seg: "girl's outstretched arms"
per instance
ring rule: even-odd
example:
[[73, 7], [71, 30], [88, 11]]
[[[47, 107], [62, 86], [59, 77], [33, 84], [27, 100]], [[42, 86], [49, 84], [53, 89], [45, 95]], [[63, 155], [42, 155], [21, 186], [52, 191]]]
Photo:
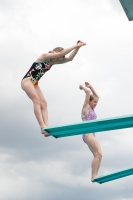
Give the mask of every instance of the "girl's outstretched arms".
[[59, 52], [50, 51], [52, 52], [50, 53], [45, 53], [40, 56], [36, 61], [39, 62], [43, 62], [45, 60], [52, 58], [57, 58], [62, 57], [69, 53], [73, 50], [79, 47], [77, 46], [79, 45], [75, 45], [71, 47], [63, 50]]
[[79, 48], [86, 45], [87, 44], [79, 40], [76, 45], [77, 45], [77, 49], [76, 47], [69, 56], [64, 58], [64, 59], [57, 61], [56, 64], [62, 64], [73, 60], [79, 50]]
[[95, 95], [98, 99], [99, 97], [99, 96], [92, 86], [87, 82], [85, 82], [85, 85], [88, 89], [89, 87], [92, 92], [94, 96]]
[[90, 99], [90, 89], [82, 85], [79, 85], [79, 87], [82, 91], [83, 89], [85, 93], [86, 93], [85, 98], [83, 105], [82, 112], [82, 118], [86, 117], [87, 114], [90, 107], [89, 103]]

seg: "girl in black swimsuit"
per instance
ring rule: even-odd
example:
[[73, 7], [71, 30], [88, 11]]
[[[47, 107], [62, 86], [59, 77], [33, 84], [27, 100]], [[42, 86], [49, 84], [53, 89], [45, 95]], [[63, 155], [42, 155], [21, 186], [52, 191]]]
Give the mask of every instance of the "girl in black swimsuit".
[[[37, 120], [41, 129], [41, 133], [46, 137], [50, 135], [44, 131], [44, 127], [45, 129], [48, 125], [48, 120], [47, 103], [44, 97], [38, 84], [38, 82], [43, 75], [55, 64], [63, 64], [67, 62], [72, 61], [73, 59], [76, 55], [80, 47], [87, 45], [83, 42], [79, 41], [74, 46], [66, 49], [61, 48], [63, 47], [58, 47], [54, 49], [48, 53], [43, 54], [34, 62], [29, 70], [23, 78], [21, 84], [22, 89], [25, 91], [28, 96], [32, 101], [34, 106], [34, 112]], [[71, 53], [68, 57], [64, 56], [66, 55], [71, 52]]]

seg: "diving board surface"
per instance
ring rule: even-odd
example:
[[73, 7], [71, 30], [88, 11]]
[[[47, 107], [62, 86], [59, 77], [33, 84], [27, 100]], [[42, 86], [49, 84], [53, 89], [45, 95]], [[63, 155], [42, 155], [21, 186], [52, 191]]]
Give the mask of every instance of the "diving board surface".
[[54, 137], [57, 138], [69, 136], [84, 134], [89, 133], [100, 132], [114, 130], [118, 129], [129, 128], [133, 127], [133, 115], [126, 115], [128, 116], [123, 116], [111, 118], [103, 119], [94, 120], [81, 122], [81, 123], [65, 125], [63, 126], [51, 127], [45, 128], [46, 133], [47, 132]]
[[93, 178], [93, 182], [98, 182], [100, 184], [111, 181], [117, 179], [125, 177], [131, 175], [133, 175], [133, 168], [129, 168], [131, 169], [125, 169], [127, 170], [120, 171], [110, 174], [104, 176], [98, 177], [94, 179]]
[[133, 20], [133, 0], [119, 0], [127, 16], [129, 20], [129, 21]]

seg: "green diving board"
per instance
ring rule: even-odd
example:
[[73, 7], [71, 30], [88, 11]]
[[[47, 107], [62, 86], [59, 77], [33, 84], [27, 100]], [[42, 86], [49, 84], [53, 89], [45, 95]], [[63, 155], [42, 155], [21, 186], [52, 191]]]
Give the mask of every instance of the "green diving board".
[[98, 182], [100, 184], [111, 181], [117, 179], [132, 175], [133, 175], [133, 168], [128, 169], [124, 170], [109, 174], [104, 176], [98, 177], [93, 179], [93, 182]]
[[133, 115], [126, 115], [128, 116], [112, 117], [114, 118], [100, 119], [96, 120], [86, 121], [79, 123], [66, 125], [62, 126], [52, 127], [45, 128], [44, 130], [51, 135], [56, 138], [71, 136], [83, 134], [98, 132], [108, 131], [113, 130], [120, 129], [129, 128], [133, 127]]
[[131, 21], [133, 20], [133, 0], [119, 0], [127, 16], [130, 22]]

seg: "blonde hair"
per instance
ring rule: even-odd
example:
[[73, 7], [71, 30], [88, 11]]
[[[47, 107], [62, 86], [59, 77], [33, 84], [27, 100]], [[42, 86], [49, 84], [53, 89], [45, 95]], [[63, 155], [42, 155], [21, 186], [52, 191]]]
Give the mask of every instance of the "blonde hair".
[[57, 47], [53, 49], [53, 51], [58, 52], [62, 51], [63, 50], [65, 49], [61, 47]]
[[93, 99], [96, 98], [96, 96], [92, 94], [90, 96], [90, 100], [89, 101], [95, 100]]
[[65, 49], [61, 47], [57, 47], [55, 48], [51, 51], [49, 51], [49, 53], [52, 53], [52, 51], [59, 52]]

